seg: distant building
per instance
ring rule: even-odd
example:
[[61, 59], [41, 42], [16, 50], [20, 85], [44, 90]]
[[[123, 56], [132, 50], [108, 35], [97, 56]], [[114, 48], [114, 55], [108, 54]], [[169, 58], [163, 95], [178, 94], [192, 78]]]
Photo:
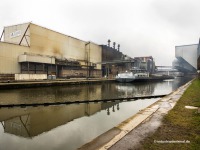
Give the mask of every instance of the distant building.
[[101, 61], [102, 67], [102, 75], [105, 77], [111, 77], [109, 78], [115, 77], [118, 73], [123, 72], [130, 69], [132, 65], [133, 61], [133, 58], [129, 57], [121, 52], [120, 51], [120, 47], [119, 43], [117, 48], [115, 48], [115, 42], [113, 42], [113, 46], [110, 46], [110, 40], [108, 40], [108, 45], [101, 45], [102, 47], [102, 63]]
[[102, 47], [102, 61], [105, 62], [112, 61], [123, 60], [123, 53], [112, 47], [110, 47], [106, 45], [101, 45]]
[[197, 71], [197, 63], [199, 52], [199, 44], [190, 44], [192, 45], [188, 45], [176, 46], [175, 49], [175, 54], [176, 60], [174, 60], [172, 64], [174, 68], [175, 68], [182, 72], [187, 73], [196, 73]]
[[154, 60], [152, 56], [148, 56], [144, 57], [134, 57], [134, 66], [133, 67], [140, 69], [146, 70], [147, 72], [151, 73], [155, 72], [155, 64]]
[[198, 62], [197, 67], [198, 70], [200, 70], [200, 57], [199, 55], [197, 62]]
[[[21, 24], [10, 26], [5, 27], [0, 39], [0, 74], [32, 74], [37, 75], [32, 78], [35, 79], [39, 79], [42, 74], [47, 76], [64, 77], [101, 77], [102, 75], [101, 64], [96, 63], [102, 61], [102, 47], [92, 42], [83, 41], [79, 39], [42, 27], [32, 23], [25, 23]], [[24, 76], [19, 77], [22, 79], [26, 76]]]
[[102, 47], [102, 74], [104, 77], [111, 77], [115, 76], [118, 72], [118, 65], [114, 62], [121, 60], [122, 60], [123, 55], [122, 52], [117, 51], [114, 47], [110, 47], [109, 43], [108, 45], [101, 45]]
[[197, 55], [197, 70], [200, 70], [200, 38], [199, 40], [198, 48]]

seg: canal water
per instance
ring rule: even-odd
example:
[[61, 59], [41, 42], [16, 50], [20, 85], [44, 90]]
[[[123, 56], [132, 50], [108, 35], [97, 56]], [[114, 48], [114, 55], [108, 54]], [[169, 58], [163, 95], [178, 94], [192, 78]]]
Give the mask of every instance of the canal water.
[[[107, 131], [121, 122], [135, 114], [141, 109], [142, 109], [157, 101], [158, 98], [154, 99], [145, 99], [141, 100], [124, 102], [90, 103], [73, 104], [52, 106], [25, 107], [23, 108], [18, 107], [8, 108], [0, 108], [0, 150], [28, 150], [26, 149], [33, 150], [37, 149], [48, 150], [73, 150], [78, 148], [87, 143], [101, 134]], [[171, 80], [153, 83], [136, 83], [132, 84], [120, 83], [108, 83], [84, 85], [64, 86], [41, 88], [17, 89], [15, 90], [4, 90], [0, 91], [0, 104], [40, 103], [52, 102], [93, 100], [106, 99], [151, 95], [168, 94], [190, 80], [192, 78], [182, 78], [178, 78]]]

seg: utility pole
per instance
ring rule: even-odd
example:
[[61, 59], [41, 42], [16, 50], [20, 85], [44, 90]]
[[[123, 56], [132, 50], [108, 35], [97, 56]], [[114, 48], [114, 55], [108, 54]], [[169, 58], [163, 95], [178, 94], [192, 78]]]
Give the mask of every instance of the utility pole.
[[52, 55], [51, 57], [51, 81], [52, 79]]

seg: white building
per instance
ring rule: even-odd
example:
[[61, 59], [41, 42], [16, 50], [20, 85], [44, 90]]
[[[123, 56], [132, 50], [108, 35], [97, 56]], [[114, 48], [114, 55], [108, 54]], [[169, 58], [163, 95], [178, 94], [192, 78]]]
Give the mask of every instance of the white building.
[[188, 45], [176, 46], [175, 49], [175, 54], [176, 60], [173, 61], [173, 67], [177, 69], [182, 72], [189, 73], [195, 73], [197, 70], [198, 49], [198, 45], [200, 44], [191, 44], [193, 45]]

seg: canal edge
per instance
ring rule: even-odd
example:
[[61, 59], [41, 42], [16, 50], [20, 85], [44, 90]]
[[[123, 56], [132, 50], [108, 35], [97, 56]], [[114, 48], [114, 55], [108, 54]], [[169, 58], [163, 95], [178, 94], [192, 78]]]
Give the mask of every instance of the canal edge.
[[102, 78], [98, 79], [94, 78], [95, 79], [82, 79], [74, 80], [76, 79], [68, 80], [44, 80], [36, 81], [38, 80], [32, 81], [24, 81], [6, 82], [0, 82], [0, 90], [18, 89], [33, 88], [44, 87], [61, 86], [76, 85], [93, 84], [103, 83], [116, 82], [115, 79], [106, 79]]
[[[165, 96], [149, 106], [139, 111], [139, 112], [125, 120], [116, 126], [112, 128], [106, 132], [100, 135], [88, 143], [87, 143], [79, 148], [79, 150], [91, 150], [95, 149], [102, 150], [106, 150], [110, 148], [114, 145], [124, 137], [131, 131], [135, 129], [135, 128], [139, 126], [149, 118], [156, 112], [158, 111], [160, 107], [159, 107], [162, 102], [168, 102], [170, 103], [172, 107], [171, 110], [176, 104], [176, 103], [180, 98], [184, 92], [189, 86], [192, 82], [194, 80], [191, 80], [174, 91]], [[170, 100], [175, 96], [177, 96], [176, 101], [174, 102], [170, 102]]]

